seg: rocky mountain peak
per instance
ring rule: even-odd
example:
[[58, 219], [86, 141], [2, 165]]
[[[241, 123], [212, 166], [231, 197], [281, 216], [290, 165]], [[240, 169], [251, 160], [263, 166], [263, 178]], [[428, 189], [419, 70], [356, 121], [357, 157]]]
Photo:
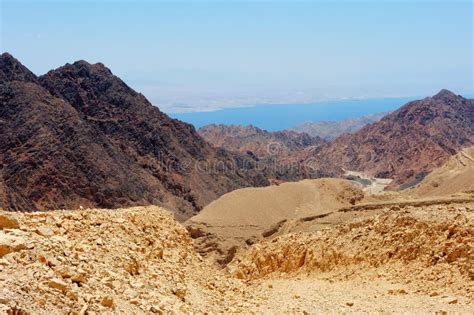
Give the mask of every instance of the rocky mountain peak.
[[108, 79], [120, 80], [119, 78], [113, 75], [112, 71], [108, 68], [102, 63], [98, 63], [92, 64], [87, 61], [83, 60], [78, 60], [71, 64], [67, 63], [63, 66], [56, 69], [50, 71], [45, 75], [40, 78], [57, 77], [75, 79], [83, 78]]
[[442, 89], [442, 90], [432, 97], [435, 100], [444, 101], [451, 100], [461, 97], [446, 89]]
[[324, 146], [317, 153], [317, 157], [325, 166], [337, 161], [347, 170], [354, 170], [368, 172], [371, 176], [395, 179], [389, 188], [404, 187], [409, 187], [417, 182], [433, 169], [440, 166], [447, 161], [449, 157], [463, 148], [474, 144], [474, 108], [471, 101], [446, 90], [441, 90], [437, 95], [410, 102], [373, 124], [366, 126], [352, 135], [343, 135]]
[[[194, 213], [219, 196], [234, 189], [250, 186], [269, 185], [268, 180], [244, 161], [245, 156], [213, 148], [200, 137], [192, 126], [170, 118], [149, 102], [146, 98], [129, 87], [102, 64], [92, 64], [83, 60], [62, 66], [38, 78], [7, 53], [1, 57], [0, 73], [6, 82], [7, 88], [0, 88], [0, 173], [0, 208], [11, 210], [38, 210], [67, 208], [74, 209], [80, 206], [92, 206], [110, 208], [127, 205], [159, 204], [175, 210], [178, 217], [184, 218]], [[235, 170], [229, 168], [214, 171], [213, 166], [222, 161], [230, 161]], [[201, 172], [196, 167], [202, 160], [209, 165], [210, 170]], [[14, 85], [8, 83], [12, 80], [17, 80]]]
[[[99, 62], [97, 63], [92, 64], [84, 60], [79, 60], [70, 65], [78, 70], [86, 69], [89, 73], [99, 73], [105, 75], [113, 76], [113, 74], [110, 69], [105, 66], [104, 64]], [[85, 73], [83, 72], [78, 72], [79, 75], [83, 75]]]
[[0, 82], [11, 81], [16, 81], [37, 82], [37, 77], [33, 73], [24, 66], [15, 58], [9, 53], [5, 52], [0, 57]]

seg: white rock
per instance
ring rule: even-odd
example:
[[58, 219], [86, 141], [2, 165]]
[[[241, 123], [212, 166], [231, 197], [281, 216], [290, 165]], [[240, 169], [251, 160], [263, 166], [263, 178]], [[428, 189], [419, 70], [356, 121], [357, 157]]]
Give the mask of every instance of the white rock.
[[0, 232], [0, 257], [2, 257], [12, 252], [14, 252], [22, 250], [27, 248], [27, 240], [23, 237], [17, 235], [7, 234], [3, 232]]

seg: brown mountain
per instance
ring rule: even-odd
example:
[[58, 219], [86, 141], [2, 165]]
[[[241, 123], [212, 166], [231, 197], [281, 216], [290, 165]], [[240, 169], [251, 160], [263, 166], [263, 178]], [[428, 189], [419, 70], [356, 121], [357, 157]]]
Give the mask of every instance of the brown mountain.
[[5, 53], [0, 58], [0, 208], [11, 210], [41, 210], [87, 206], [112, 208], [131, 205], [161, 204], [174, 209], [182, 216], [188, 216], [224, 193], [240, 187], [268, 185], [268, 180], [252, 169], [256, 164], [254, 159], [212, 147], [199, 136], [192, 126], [170, 118], [148, 102], [144, 96], [134, 91], [102, 64], [91, 64], [81, 61], [66, 65], [38, 78], [10, 55]]
[[405, 187], [417, 182], [427, 173], [446, 162], [448, 158], [463, 148], [474, 145], [474, 100], [466, 99], [447, 90], [443, 90], [434, 96], [408, 103], [375, 123], [366, 126], [354, 134], [344, 134], [331, 142], [315, 149], [314, 156], [318, 164], [330, 167], [338, 164], [347, 170], [363, 171], [373, 176], [394, 179], [391, 189], [403, 184]]
[[314, 137], [320, 137], [326, 140], [332, 140], [341, 135], [345, 133], [355, 133], [363, 127], [367, 125], [378, 121], [390, 112], [383, 112], [359, 117], [350, 118], [339, 121], [323, 121], [309, 122], [303, 123], [294, 127], [289, 130], [291, 130], [302, 133], [306, 133]]
[[210, 143], [215, 146], [224, 148], [231, 151], [235, 151], [243, 153], [251, 152], [260, 158], [263, 158], [269, 155], [294, 153], [309, 148], [307, 147], [322, 145], [325, 141], [318, 137], [312, 137], [305, 133], [300, 133], [293, 131], [284, 131], [270, 132], [251, 125], [246, 126], [232, 125], [212, 124], [203, 127], [198, 130], [199, 134]]
[[268, 178], [277, 183], [284, 181], [292, 181], [310, 178], [333, 177], [342, 174], [340, 168], [336, 167], [328, 169], [319, 165], [314, 166], [312, 162], [311, 152], [326, 142], [318, 137], [312, 137], [304, 133], [299, 133], [292, 131], [284, 131], [270, 132], [250, 125], [246, 126], [232, 125], [220, 125], [212, 124], [203, 127], [198, 130], [199, 134], [210, 143], [217, 147], [223, 148], [230, 151], [243, 153], [258, 160], [258, 166], [260, 171]]

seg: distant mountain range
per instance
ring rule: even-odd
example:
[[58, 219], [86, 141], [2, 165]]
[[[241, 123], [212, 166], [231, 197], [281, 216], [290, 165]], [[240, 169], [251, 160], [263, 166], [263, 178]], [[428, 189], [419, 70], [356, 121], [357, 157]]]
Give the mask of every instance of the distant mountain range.
[[308, 178], [331, 177], [335, 176], [340, 173], [333, 170], [319, 169], [315, 170], [306, 168], [304, 162], [309, 156], [314, 148], [325, 143], [325, 140], [318, 137], [312, 137], [304, 133], [298, 133], [294, 131], [285, 131], [269, 132], [253, 126], [221, 125], [208, 125], [199, 129], [198, 132], [204, 139], [216, 147], [224, 149], [233, 152], [244, 154], [258, 160], [259, 169], [273, 182], [292, 181]]
[[341, 167], [347, 170], [363, 171], [372, 176], [384, 178], [393, 178], [391, 189], [403, 184], [408, 187], [411, 182], [416, 183], [418, 178], [425, 175], [435, 168], [440, 166], [447, 161], [449, 157], [463, 148], [474, 145], [474, 100], [466, 99], [447, 90], [443, 90], [434, 96], [410, 102], [384, 117], [380, 121], [366, 126], [353, 134], [344, 134], [332, 141], [321, 146], [316, 149], [313, 156], [321, 167]]
[[294, 152], [306, 149], [309, 147], [322, 145], [325, 141], [318, 137], [312, 137], [305, 133], [300, 133], [293, 131], [286, 131], [269, 132], [253, 126], [221, 125], [206, 125], [199, 129], [198, 133], [210, 143], [216, 146], [224, 148], [231, 151], [237, 151], [242, 153], [246, 153], [250, 152], [256, 155], [257, 157], [262, 158], [272, 155], [287, 155]]
[[[190, 125], [169, 117], [154, 106], [142, 95], [129, 87], [102, 64], [90, 64], [85, 61], [78, 61], [53, 70], [42, 76], [36, 76], [11, 55], [5, 53], [0, 56], [0, 209], [30, 211], [67, 208], [92, 207], [114, 208], [135, 205], [157, 204], [173, 209], [179, 218], [184, 219], [199, 211], [218, 197], [237, 188], [269, 185], [273, 181], [289, 181], [307, 178], [343, 176], [347, 170], [364, 172], [372, 176], [394, 179], [390, 188], [408, 187], [462, 149], [474, 145], [474, 101], [444, 90], [434, 96], [411, 102], [353, 133], [345, 133], [330, 141], [293, 131], [271, 132], [250, 126], [245, 127], [216, 125], [208, 126], [197, 131]], [[334, 127], [325, 137], [333, 137], [342, 129]], [[362, 122], [356, 122], [352, 128], [358, 128]]]
[[[474, 101], [464, 98], [446, 90], [442, 90], [437, 95], [408, 103], [397, 110], [386, 115], [382, 114], [334, 123], [315, 123], [315, 134], [319, 134], [316, 139], [305, 133], [299, 135], [293, 131], [272, 132], [264, 131], [254, 127], [224, 126], [211, 125], [200, 129], [201, 135], [213, 144], [234, 151], [254, 150], [260, 155], [266, 146], [269, 141], [278, 142], [286, 161], [288, 156], [293, 157], [292, 162], [297, 161], [301, 162], [319, 176], [324, 173], [342, 177], [346, 170], [362, 171], [371, 176], [394, 179], [391, 188], [408, 187], [416, 183], [433, 169], [443, 164], [449, 157], [463, 148], [474, 144]], [[309, 145], [295, 145], [294, 140], [303, 137]], [[341, 135], [331, 141], [321, 141], [321, 137], [332, 138], [342, 131]], [[307, 124], [308, 130], [313, 124]], [[287, 136], [282, 141], [282, 134]]]
[[334, 139], [344, 133], [354, 133], [359, 130], [366, 125], [379, 121], [379, 120], [390, 112], [384, 112], [358, 117], [350, 118], [338, 121], [323, 121], [307, 122], [296, 126], [289, 129], [298, 132], [303, 132], [308, 134], [314, 137], [318, 137], [322, 138], [326, 140], [330, 140]]

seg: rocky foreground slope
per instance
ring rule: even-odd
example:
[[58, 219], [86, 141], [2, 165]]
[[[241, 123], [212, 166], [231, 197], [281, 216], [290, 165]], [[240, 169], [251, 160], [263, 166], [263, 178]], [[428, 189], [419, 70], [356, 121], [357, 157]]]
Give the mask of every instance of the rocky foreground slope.
[[[233, 262], [234, 273], [240, 278], [254, 279], [276, 274], [277, 276], [300, 272], [304, 273], [339, 272], [338, 277], [342, 278], [374, 269], [391, 278], [400, 276], [422, 281], [431, 281], [434, 287], [445, 287], [455, 283], [459, 284], [454, 288], [469, 297], [474, 298], [474, 269], [473, 254], [474, 210], [471, 203], [466, 204], [454, 202], [446, 206], [436, 205], [418, 207], [408, 206], [401, 208], [397, 206], [381, 209], [382, 213], [373, 217], [346, 223], [332, 229], [319, 231], [315, 233], [286, 234], [270, 241], [264, 241], [256, 245]], [[431, 293], [437, 289], [423, 285], [419, 289]]]
[[[230, 271], [239, 278], [267, 283], [275, 282], [280, 286], [285, 282], [287, 288], [294, 288], [302, 305], [312, 305], [316, 308], [335, 296], [345, 301], [352, 311], [405, 312], [438, 312], [449, 311], [451, 305], [459, 305], [458, 312], [471, 312], [474, 302], [474, 203], [471, 201], [427, 206], [395, 206], [374, 208], [380, 213], [367, 218], [354, 219], [330, 229], [325, 229], [312, 233], [295, 233], [283, 235], [271, 240], [263, 241], [255, 245], [241, 255], [236, 257], [229, 267]], [[367, 291], [373, 284], [379, 288], [375, 296]], [[334, 310], [347, 312], [347, 309], [340, 308], [340, 301], [335, 303]], [[423, 306], [410, 305], [417, 296]], [[300, 279], [300, 287], [291, 284], [292, 279]], [[320, 301], [312, 294], [322, 292], [323, 297]], [[278, 294], [282, 292], [281, 286], [274, 297], [278, 299]], [[311, 281], [320, 281], [312, 286]], [[345, 284], [345, 288], [341, 288], [340, 284]], [[331, 283], [332, 287], [324, 281]]]
[[193, 311], [225, 310], [224, 299], [230, 304], [235, 294], [240, 301], [244, 296], [242, 283], [223, 277], [222, 273], [215, 271], [194, 252], [192, 242], [186, 230], [175, 221], [171, 213], [158, 207], [147, 207], [111, 210], [60, 211], [44, 213], [0, 213], [0, 311], [16, 309], [34, 313], [53, 314], [74, 312], [84, 314], [94, 312], [102, 313], [110, 311], [130, 313], [157, 313], [168, 311], [181, 313]]
[[194, 251], [192, 241], [187, 231], [175, 221], [170, 213], [156, 207], [104, 210], [61, 211], [42, 213], [0, 213], [0, 311], [14, 314], [29, 313], [41, 314], [146, 313], [224, 312], [299, 313], [369, 311], [392, 312], [469, 312], [473, 306], [473, 284], [474, 202], [463, 202], [420, 207], [381, 208], [381, 213], [370, 218], [346, 223], [336, 228], [314, 233], [284, 235], [271, 241], [257, 243], [232, 262], [228, 272], [217, 268], [204, 260]]

